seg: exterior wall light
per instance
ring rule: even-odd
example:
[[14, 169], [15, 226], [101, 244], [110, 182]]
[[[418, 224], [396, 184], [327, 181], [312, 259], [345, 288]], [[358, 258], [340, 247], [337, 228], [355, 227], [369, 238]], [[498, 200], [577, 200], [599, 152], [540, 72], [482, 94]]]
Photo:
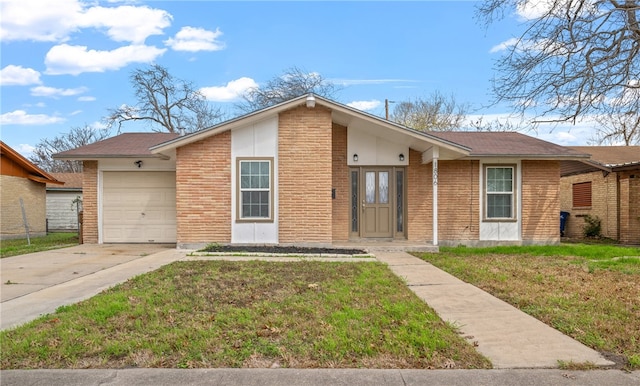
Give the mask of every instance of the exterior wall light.
[[306, 107], [309, 108], [314, 108], [315, 106], [315, 97], [311, 94], [307, 96], [306, 101]]
[[353, 154], [353, 161], [356, 162], [358, 161], [358, 154]]
[[143, 163], [143, 161], [141, 160], [137, 160], [139, 161], [135, 161], [134, 164], [139, 168], [141, 168]]
[[403, 153], [400, 153], [399, 156], [399, 161], [401, 161], [401, 162], [405, 160], [405, 157]]

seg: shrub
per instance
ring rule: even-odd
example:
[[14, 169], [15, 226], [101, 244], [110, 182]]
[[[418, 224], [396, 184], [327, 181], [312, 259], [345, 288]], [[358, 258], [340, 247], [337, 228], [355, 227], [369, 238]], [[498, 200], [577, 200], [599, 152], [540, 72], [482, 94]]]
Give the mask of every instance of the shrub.
[[601, 219], [597, 216], [585, 215], [584, 220], [583, 233], [585, 237], [599, 237], [601, 234]]

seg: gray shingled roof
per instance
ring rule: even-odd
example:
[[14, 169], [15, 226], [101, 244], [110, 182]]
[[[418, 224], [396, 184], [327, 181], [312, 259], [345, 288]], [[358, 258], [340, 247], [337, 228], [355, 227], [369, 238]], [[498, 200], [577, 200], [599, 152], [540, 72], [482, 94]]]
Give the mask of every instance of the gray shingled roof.
[[79, 159], [137, 157], [157, 157], [149, 151], [150, 147], [175, 138], [180, 135], [173, 133], [124, 133], [117, 136], [74, 149], [55, 154], [53, 158], [60, 159]]
[[571, 146], [570, 148], [576, 151], [583, 153], [591, 154], [591, 161], [604, 166], [611, 167], [621, 166], [631, 164], [640, 164], [640, 146]]
[[450, 131], [446, 132], [430, 132], [433, 136], [459, 144], [472, 149], [469, 156], [500, 156], [504, 157], [508, 156], [519, 157], [528, 156], [537, 158], [554, 157], [571, 157], [588, 158], [588, 155], [583, 152], [515, 132], [482, 132], [460, 131]]

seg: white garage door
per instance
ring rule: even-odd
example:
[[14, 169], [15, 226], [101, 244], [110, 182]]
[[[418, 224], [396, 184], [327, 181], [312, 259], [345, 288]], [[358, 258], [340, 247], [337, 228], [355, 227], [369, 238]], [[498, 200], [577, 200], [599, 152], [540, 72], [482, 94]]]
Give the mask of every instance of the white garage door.
[[103, 242], [108, 243], [171, 243], [176, 242], [176, 195], [175, 172], [103, 172], [103, 190], [102, 194], [103, 210], [102, 224]]

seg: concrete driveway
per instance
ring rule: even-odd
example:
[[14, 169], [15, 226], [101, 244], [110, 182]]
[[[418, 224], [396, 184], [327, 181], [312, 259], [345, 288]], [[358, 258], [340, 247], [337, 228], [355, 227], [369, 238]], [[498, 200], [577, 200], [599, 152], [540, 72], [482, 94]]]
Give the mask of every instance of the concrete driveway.
[[109, 287], [124, 281], [133, 276], [156, 269], [163, 265], [185, 257], [188, 251], [175, 249], [175, 245], [163, 244], [108, 244], [98, 245], [84, 244], [78, 246], [5, 258], [0, 260], [1, 302], [0, 330], [24, 323], [44, 313], [50, 313], [62, 305], [70, 304], [90, 297]]

